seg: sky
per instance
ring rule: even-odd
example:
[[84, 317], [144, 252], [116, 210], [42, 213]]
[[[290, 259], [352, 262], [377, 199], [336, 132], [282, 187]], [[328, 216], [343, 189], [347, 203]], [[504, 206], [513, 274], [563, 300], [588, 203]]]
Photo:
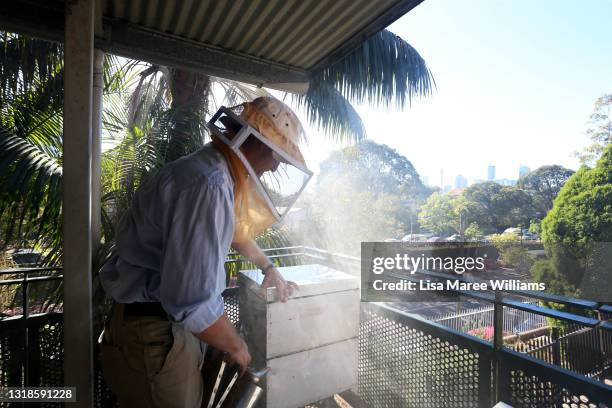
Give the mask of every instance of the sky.
[[[405, 111], [388, 111], [367, 106], [356, 106], [371, 140], [389, 145], [410, 160], [421, 175], [426, 177], [431, 186], [440, 186], [440, 170], [444, 168], [444, 185], [454, 185], [456, 174], [462, 174], [470, 181], [487, 178], [487, 165], [496, 165], [496, 178], [517, 179], [519, 166], [525, 165], [533, 169], [543, 165], [558, 164], [576, 170], [579, 163], [571, 154], [589, 144], [585, 133], [594, 102], [601, 95], [612, 92], [612, 25], [609, 20], [612, 15], [612, 0], [504, 0], [426, 0], [388, 28], [412, 45], [425, 60], [433, 74], [437, 87], [429, 97], [415, 100]], [[309, 167], [318, 172], [320, 163], [332, 151], [342, 147], [319, 135], [316, 128], [307, 127], [309, 143], [304, 152]]]

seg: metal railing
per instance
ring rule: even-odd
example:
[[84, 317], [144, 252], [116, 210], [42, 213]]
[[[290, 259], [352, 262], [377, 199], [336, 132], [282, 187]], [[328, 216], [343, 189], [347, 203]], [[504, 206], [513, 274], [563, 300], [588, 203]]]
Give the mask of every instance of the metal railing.
[[[417, 407], [422, 406], [489, 407], [501, 400], [515, 407], [554, 407], [575, 404], [605, 404], [612, 400], [612, 387], [568, 369], [507, 348], [503, 342], [503, 309], [509, 308], [598, 330], [608, 334], [612, 332], [612, 323], [608, 321], [611, 311], [609, 306], [593, 302], [533, 292], [484, 294], [458, 291], [460, 295], [491, 303], [494, 309], [492, 341], [486, 341], [413, 314], [405, 312], [390, 304], [362, 303], [359, 339], [359, 365], [357, 390], [360, 397], [373, 407]], [[305, 263], [320, 263], [357, 275], [360, 267], [359, 258], [335, 254], [315, 248], [302, 247], [273, 248], [266, 251], [279, 265]], [[37, 347], [56, 350], [61, 348], [61, 325], [43, 321], [46, 315], [22, 318], [31, 321], [41, 320], [31, 332], [48, 340], [38, 340]], [[586, 315], [564, 312], [516, 299], [517, 294], [527, 299], [545, 301], [570, 306]], [[226, 292], [226, 306], [235, 324], [240, 320], [235, 288]], [[0, 353], [4, 364], [7, 334], [15, 331], [5, 329], [20, 319], [12, 318], [0, 322]], [[30, 366], [28, 376], [22, 378], [24, 384], [35, 385], [42, 384], [46, 377], [42, 374], [34, 375]], [[227, 266], [241, 267], [244, 260], [234, 254]], [[433, 272], [428, 274], [429, 279], [447, 278]], [[104, 406], [102, 397], [96, 397], [98, 406]], [[2, 373], [0, 377], [0, 385], [7, 385]], [[55, 348], [49, 346], [55, 340]], [[61, 371], [61, 362], [56, 368]]]
[[[610, 306], [596, 302], [531, 291], [498, 291], [494, 293], [481, 293], [457, 290], [455, 294], [491, 304], [493, 308], [493, 334], [490, 342], [457, 331], [386, 304], [362, 303], [362, 317], [360, 338], [359, 395], [374, 406], [448, 406], [450, 400], [453, 406], [491, 406], [501, 399], [513, 406], [532, 406], [552, 407], [575, 404], [604, 404], [612, 400], [612, 387], [583, 375], [562, 358], [555, 365], [553, 361], [543, 361], [504, 346], [504, 311], [510, 310], [556, 321], [597, 332], [604, 341], [596, 344], [603, 351], [587, 355], [583, 346], [580, 351], [563, 347], [561, 355], [573, 352], [580, 353], [578, 359], [600, 359], [600, 366], [609, 365], [611, 357], [607, 351], [609, 347], [602, 346], [612, 333]], [[358, 258], [342, 257], [315, 249], [313, 259], [359, 272], [361, 266]], [[537, 301], [550, 302], [571, 307], [582, 314], [564, 312], [539, 305]], [[373, 348], [373, 359], [381, 368], [383, 372], [370, 373], [367, 359]], [[436, 272], [423, 272], [424, 277], [434, 280], [446, 280], [449, 276]], [[390, 357], [403, 351], [407, 356], [395, 360]], [[384, 379], [394, 373], [399, 375], [385, 385]], [[368, 326], [373, 319], [378, 322], [370, 332]], [[457, 380], [448, 379], [454, 367]], [[430, 401], [419, 400], [424, 394]], [[440, 398], [438, 405], [430, 400]], [[410, 277], [398, 276], [398, 280]]]
[[[30, 304], [29, 299], [30, 289], [32, 285], [39, 285], [46, 282], [61, 281], [64, 276], [52, 273], [57, 272], [61, 272], [62, 268], [58, 267], [33, 267], [31, 268], [17, 268], [0, 270], [0, 290], [12, 286], [19, 288], [21, 301], [20, 302], [22, 312], [20, 316], [27, 319], [29, 315]], [[44, 276], [29, 277], [33, 274], [48, 274]], [[18, 279], [13, 275], [22, 275]], [[3, 295], [7, 295], [6, 291], [2, 290]], [[2, 278], [9, 275], [9, 279]]]
[[[30, 296], [32, 287], [45, 285], [50, 282], [60, 282], [63, 276], [58, 274], [62, 268], [53, 268], [26, 268], [8, 269], [0, 271], [0, 296], [2, 300], [2, 308], [11, 307], [11, 313], [4, 316], [0, 322], [0, 385], [16, 385], [41, 384], [40, 373], [47, 367], [51, 368], [50, 372], [54, 372], [53, 359], [58, 357], [58, 343], [40, 343], [44, 337], [41, 332], [55, 327], [62, 320], [62, 314], [48, 311], [48, 307], [39, 307], [38, 313], [31, 314]], [[32, 353], [31, 350], [42, 350], [40, 353]], [[0, 310], [3, 314], [7, 310]], [[56, 362], [61, 364], [60, 359]]]

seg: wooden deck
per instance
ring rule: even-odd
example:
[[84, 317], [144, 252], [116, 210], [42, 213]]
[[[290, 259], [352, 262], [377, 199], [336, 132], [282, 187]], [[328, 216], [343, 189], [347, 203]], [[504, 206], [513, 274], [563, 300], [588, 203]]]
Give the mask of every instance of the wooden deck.
[[332, 397], [309, 404], [303, 408], [369, 408], [369, 406], [362, 400], [352, 391], [348, 390], [339, 394], [336, 394]]

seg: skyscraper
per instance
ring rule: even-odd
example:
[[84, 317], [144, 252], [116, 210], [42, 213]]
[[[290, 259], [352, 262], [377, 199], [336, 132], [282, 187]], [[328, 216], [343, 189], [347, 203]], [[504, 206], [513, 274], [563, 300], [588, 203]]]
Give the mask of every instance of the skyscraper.
[[525, 175], [531, 171], [530, 168], [524, 165], [520, 165], [519, 170], [519, 178]]
[[460, 174], [456, 176], [455, 181], [455, 188], [458, 189], [463, 189], [467, 187], [468, 183], [467, 178]]
[[487, 174], [488, 174], [487, 180], [490, 181], [494, 181], [495, 179], [495, 172], [496, 168], [495, 165], [489, 165]]

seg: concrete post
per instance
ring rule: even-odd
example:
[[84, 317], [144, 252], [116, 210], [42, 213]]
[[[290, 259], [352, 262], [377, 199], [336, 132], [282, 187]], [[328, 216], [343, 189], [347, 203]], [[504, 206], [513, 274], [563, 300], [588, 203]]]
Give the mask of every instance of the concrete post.
[[63, 238], [64, 260], [63, 270], [64, 306], [64, 381], [67, 386], [77, 387], [75, 407], [91, 407], [93, 403], [93, 366], [91, 285], [92, 281], [91, 264], [92, 241], [91, 210], [92, 103], [94, 0], [72, 0], [66, 2], [65, 17], [65, 54], [63, 168]]

